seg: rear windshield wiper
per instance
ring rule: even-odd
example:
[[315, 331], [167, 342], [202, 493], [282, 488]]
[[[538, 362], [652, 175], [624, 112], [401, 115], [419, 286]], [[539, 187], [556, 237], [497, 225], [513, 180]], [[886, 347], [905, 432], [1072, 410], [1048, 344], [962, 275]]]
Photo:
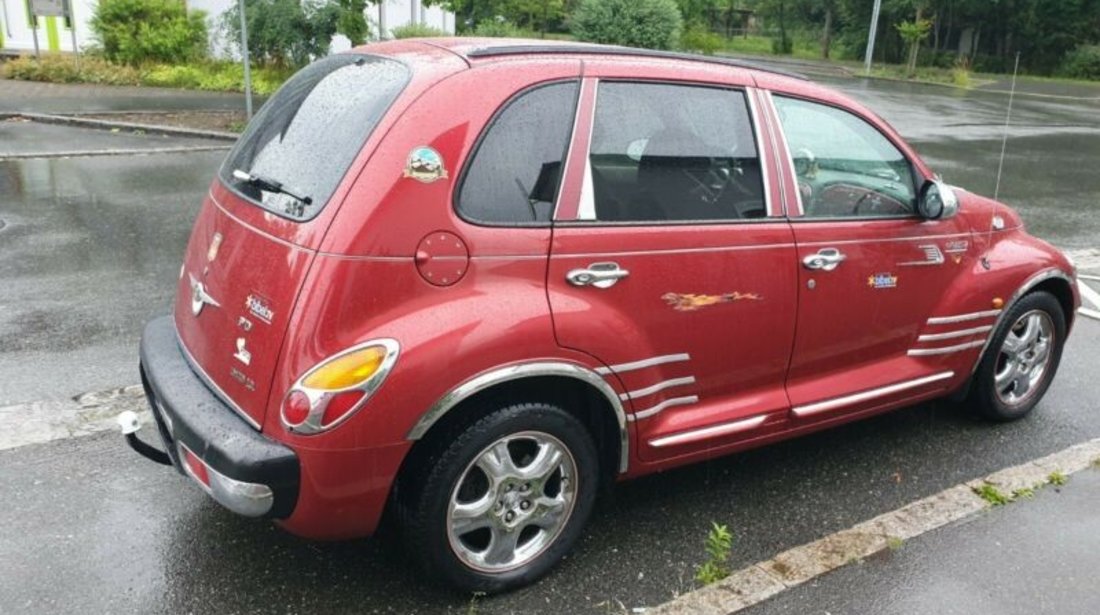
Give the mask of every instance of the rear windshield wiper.
[[278, 193], [287, 195], [307, 205], [312, 205], [312, 197], [301, 195], [282, 184], [281, 182], [255, 174], [248, 173], [239, 169], [235, 169], [232, 174], [234, 178], [256, 187], [264, 191]]

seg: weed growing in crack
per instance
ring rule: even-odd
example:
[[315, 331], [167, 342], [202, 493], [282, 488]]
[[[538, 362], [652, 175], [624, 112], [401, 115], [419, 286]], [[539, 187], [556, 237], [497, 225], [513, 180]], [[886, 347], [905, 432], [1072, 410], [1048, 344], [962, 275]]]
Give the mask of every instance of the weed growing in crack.
[[1011, 497], [1003, 493], [990, 483], [983, 483], [980, 487], [973, 489], [976, 494], [993, 506], [999, 506], [1007, 504], [1011, 502]]
[[1050, 485], [1060, 486], [1064, 485], [1068, 482], [1068, 478], [1065, 474], [1058, 470], [1055, 470], [1048, 475], [1047, 480]]
[[727, 526], [712, 522], [712, 526], [706, 538], [705, 550], [707, 555], [707, 560], [697, 568], [695, 577], [696, 581], [704, 586], [726, 578], [730, 573], [728, 566], [728, 562], [732, 548], [733, 537]]

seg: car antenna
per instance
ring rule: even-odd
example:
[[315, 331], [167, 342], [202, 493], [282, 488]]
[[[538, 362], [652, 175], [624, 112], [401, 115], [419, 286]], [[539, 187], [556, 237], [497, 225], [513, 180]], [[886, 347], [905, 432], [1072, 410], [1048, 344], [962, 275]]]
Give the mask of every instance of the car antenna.
[[995, 188], [993, 199], [998, 200], [1000, 186], [1007, 144], [1008, 133], [1016, 86], [1020, 55], [1019, 50], [1015, 57], [1015, 63], [1010, 92], [1002, 140], [1002, 146], [996, 179]]

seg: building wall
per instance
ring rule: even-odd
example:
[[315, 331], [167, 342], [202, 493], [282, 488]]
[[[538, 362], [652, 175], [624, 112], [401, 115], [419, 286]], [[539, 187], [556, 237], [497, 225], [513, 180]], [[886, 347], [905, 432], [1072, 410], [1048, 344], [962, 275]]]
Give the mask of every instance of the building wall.
[[[372, 38], [378, 39], [382, 23], [384, 27], [381, 38], [391, 38], [393, 28], [407, 24], [415, 20], [450, 33], [454, 33], [455, 23], [454, 16], [438, 7], [423, 7], [420, 0], [381, 0], [380, 4], [367, 7], [366, 15], [371, 26]], [[0, 50], [33, 52], [34, 44], [26, 0], [0, 0]], [[221, 29], [221, 14], [235, 4], [237, 0], [187, 0], [189, 8], [207, 11], [212, 54], [216, 57], [231, 58], [235, 56], [235, 48], [226, 41]], [[41, 51], [73, 51], [72, 34], [66, 19], [58, 17], [39, 17], [37, 31]], [[92, 15], [97, 0], [72, 0], [77, 43], [79, 49], [94, 42], [88, 22]], [[338, 35], [333, 40], [332, 51], [347, 50], [351, 46], [345, 37]]]

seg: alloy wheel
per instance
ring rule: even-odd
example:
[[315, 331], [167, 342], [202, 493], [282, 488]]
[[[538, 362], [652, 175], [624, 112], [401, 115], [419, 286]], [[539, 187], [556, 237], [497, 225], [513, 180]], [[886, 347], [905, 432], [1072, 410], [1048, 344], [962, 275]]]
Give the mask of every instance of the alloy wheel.
[[1049, 315], [1044, 310], [1033, 310], [1024, 314], [1016, 321], [1008, 332], [1002, 344], [994, 373], [994, 386], [997, 397], [1004, 404], [1014, 406], [1024, 403], [1036, 392], [1049, 367], [1053, 354], [1052, 350], [1055, 343], [1055, 327]]

